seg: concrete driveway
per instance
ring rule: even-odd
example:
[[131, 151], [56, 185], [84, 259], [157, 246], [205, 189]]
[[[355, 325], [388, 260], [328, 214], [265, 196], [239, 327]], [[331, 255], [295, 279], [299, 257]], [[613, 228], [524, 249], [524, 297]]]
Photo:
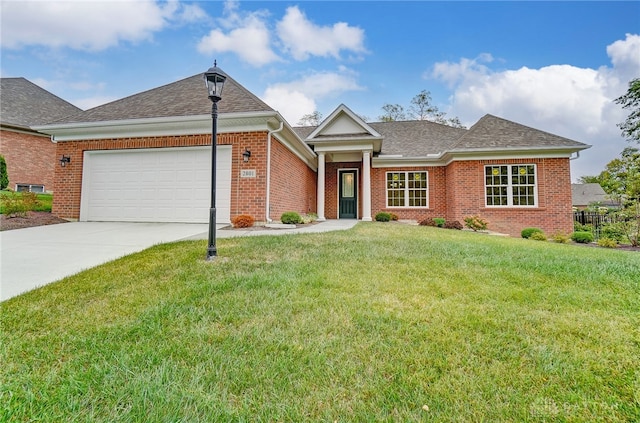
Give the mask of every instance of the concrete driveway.
[[208, 224], [148, 223], [93, 222], [73, 222], [67, 223], [0, 232], [0, 302], [30, 290], [129, 254], [138, 252], [157, 244], [186, 239], [207, 239]]

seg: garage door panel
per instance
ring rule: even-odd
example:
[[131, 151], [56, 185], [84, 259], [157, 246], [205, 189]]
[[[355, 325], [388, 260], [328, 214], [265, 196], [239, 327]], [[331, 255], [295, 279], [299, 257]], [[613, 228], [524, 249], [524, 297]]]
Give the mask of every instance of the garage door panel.
[[[102, 152], [86, 152], [83, 175], [81, 210], [80, 220], [107, 221], [171, 222], [207, 223], [209, 218], [211, 167], [210, 147], [203, 148], [179, 148], [132, 150], [115, 150]], [[224, 223], [229, 223], [230, 188], [231, 180], [231, 146], [217, 146], [217, 185], [216, 189], [217, 221]]]

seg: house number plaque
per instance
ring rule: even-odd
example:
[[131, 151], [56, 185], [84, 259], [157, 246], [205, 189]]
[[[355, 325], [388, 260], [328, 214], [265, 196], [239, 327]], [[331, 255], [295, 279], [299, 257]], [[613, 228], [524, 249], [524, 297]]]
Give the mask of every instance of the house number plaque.
[[256, 176], [256, 170], [254, 169], [248, 169], [246, 170], [241, 170], [241, 178], [255, 178]]

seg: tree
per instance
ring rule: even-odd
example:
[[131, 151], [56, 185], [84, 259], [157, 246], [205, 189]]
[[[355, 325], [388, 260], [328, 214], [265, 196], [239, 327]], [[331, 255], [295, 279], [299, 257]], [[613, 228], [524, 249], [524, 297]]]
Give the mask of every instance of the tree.
[[[461, 123], [458, 117], [446, 118], [446, 113], [439, 110], [439, 108], [431, 103], [432, 100], [430, 92], [423, 89], [420, 93], [413, 97], [411, 101], [408, 113], [409, 119], [418, 120], [425, 120], [450, 126], [458, 128], [466, 128]], [[385, 104], [382, 108], [386, 113], [378, 118], [383, 122], [406, 120], [407, 118], [403, 106], [396, 104]]]
[[318, 126], [322, 121], [323, 116], [322, 115], [319, 111], [315, 111], [312, 113], [303, 115], [301, 119], [299, 120], [297, 124], [301, 126]]
[[626, 137], [628, 141], [635, 141], [640, 143], [640, 78], [637, 78], [630, 81], [627, 93], [616, 99], [614, 103], [621, 104], [623, 109], [630, 109], [630, 114], [624, 122], [617, 125], [622, 131], [622, 135]]
[[4, 156], [0, 155], [0, 190], [4, 190], [7, 188], [9, 181], [6, 163]]
[[385, 104], [382, 108], [385, 113], [378, 118], [382, 121], [385, 122], [406, 120], [406, 117], [403, 106], [396, 104]]

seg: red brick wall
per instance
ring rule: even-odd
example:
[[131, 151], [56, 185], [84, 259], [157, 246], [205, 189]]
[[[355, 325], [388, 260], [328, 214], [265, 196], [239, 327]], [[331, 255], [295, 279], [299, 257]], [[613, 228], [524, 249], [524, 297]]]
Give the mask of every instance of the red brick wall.
[[[197, 135], [73, 141], [58, 142], [56, 156], [69, 155], [72, 162], [64, 168], [56, 166], [54, 187], [56, 194], [54, 198], [53, 213], [61, 217], [78, 220], [80, 213], [80, 202], [82, 182], [83, 151], [98, 150], [181, 147], [183, 146], [205, 146], [211, 144], [211, 134]], [[218, 145], [232, 145], [232, 153], [231, 218], [240, 214], [250, 214], [258, 221], [264, 221], [266, 217], [266, 177], [267, 131], [260, 132], [219, 134], [217, 138]], [[302, 212], [315, 211], [315, 173], [279, 143], [273, 140], [272, 165], [281, 168], [272, 173], [272, 189], [271, 200], [273, 204]], [[286, 190], [279, 189], [273, 190], [273, 184], [277, 177], [289, 181]], [[251, 169], [256, 171], [256, 178], [239, 178], [243, 169]], [[244, 163], [242, 154], [246, 149], [252, 151], [249, 163]]]
[[[494, 160], [452, 162], [446, 170], [448, 207], [447, 220], [458, 220], [462, 223], [465, 216], [478, 215], [489, 222], [489, 230], [505, 233], [514, 236], [520, 236], [520, 231], [526, 227], [539, 227], [548, 235], [558, 232], [571, 233], [573, 229], [569, 159], [548, 159]], [[495, 164], [537, 164], [538, 206], [534, 208], [520, 207], [485, 207], [484, 186], [484, 166]]]
[[9, 188], [15, 189], [17, 184], [25, 184], [44, 185], [46, 191], [54, 191], [54, 172], [59, 163], [56, 157], [56, 144], [51, 141], [49, 136], [38, 136], [26, 133], [3, 130], [0, 133], [0, 154], [5, 157], [9, 179]]
[[311, 212], [316, 213], [317, 173], [310, 168], [292, 152], [273, 136], [271, 150], [271, 180], [270, 217], [274, 220], [280, 220], [280, 216], [287, 211], [295, 211], [302, 214]]

